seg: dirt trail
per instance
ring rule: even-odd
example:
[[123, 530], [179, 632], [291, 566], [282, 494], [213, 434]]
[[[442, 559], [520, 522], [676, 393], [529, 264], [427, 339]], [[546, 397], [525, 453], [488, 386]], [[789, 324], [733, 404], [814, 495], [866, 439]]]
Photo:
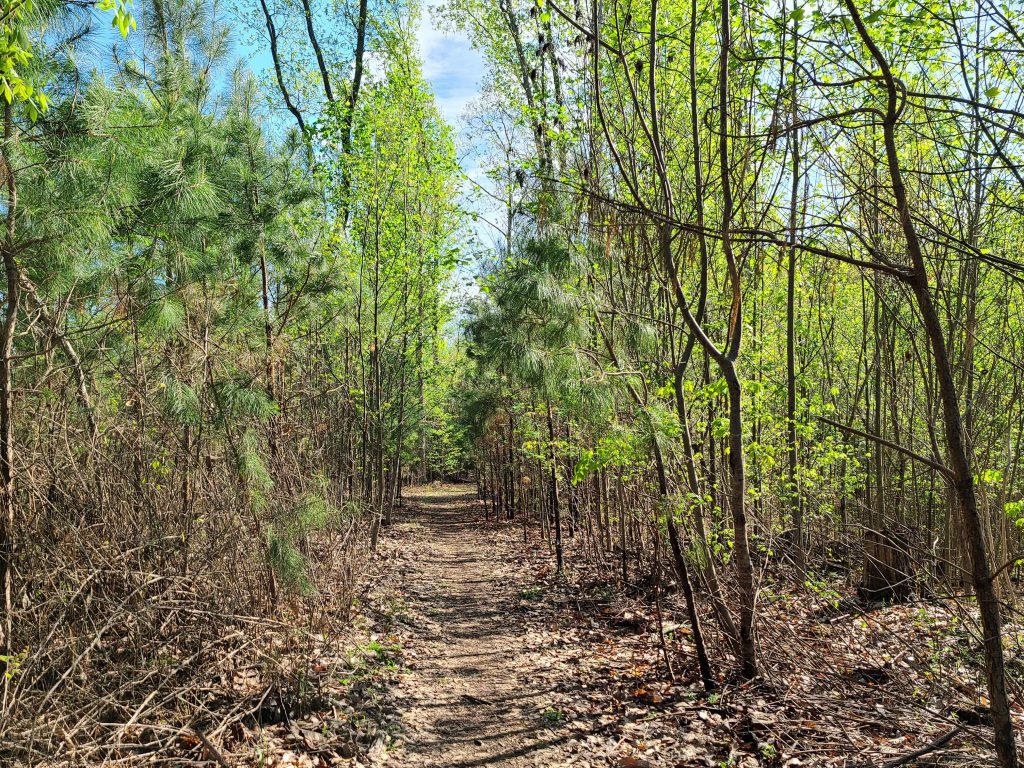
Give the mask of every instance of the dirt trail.
[[395, 749], [386, 757], [389, 765], [455, 768], [472, 766], [545, 767], [573, 764], [567, 735], [559, 724], [557, 712], [544, 709], [554, 689], [537, 675], [541, 637], [527, 630], [521, 605], [523, 592], [534, 582], [524, 564], [517, 564], [508, 538], [483, 525], [481, 509], [470, 485], [414, 489], [409, 498], [411, 514], [392, 529], [390, 543], [404, 551], [402, 574], [404, 601], [398, 621], [407, 668], [395, 691], [402, 731]]

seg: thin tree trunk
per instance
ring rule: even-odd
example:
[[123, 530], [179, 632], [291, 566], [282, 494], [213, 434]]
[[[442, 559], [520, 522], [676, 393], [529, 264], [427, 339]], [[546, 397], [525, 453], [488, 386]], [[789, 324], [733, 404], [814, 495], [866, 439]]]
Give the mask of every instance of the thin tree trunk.
[[853, 0], [844, 0], [859, 35], [879, 68], [887, 91], [887, 107], [882, 121], [886, 161], [894, 199], [912, 269], [909, 281], [933, 355], [943, 414], [944, 430], [954, 490], [961, 511], [964, 537], [970, 554], [972, 579], [978, 602], [983, 632], [983, 641], [990, 707], [993, 721], [996, 752], [1001, 768], [1017, 768], [1018, 760], [1005, 678], [1000, 607], [993, 582], [972, 468], [966, 446], [961, 409], [943, 329], [932, 298], [927, 267], [906, 191], [895, 138], [896, 127], [899, 119], [900, 93], [889, 63], [865, 25]]
[[[798, 196], [800, 173], [800, 150], [799, 129], [794, 128], [790, 140], [792, 152], [792, 164], [789, 219], [790, 241], [787, 256], [786, 356], [787, 378], [787, 489], [794, 531], [794, 558], [799, 571], [805, 571], [807, 550], [802, 501], [799, 487], [798, 468], [799, 459], [796, 422], [796, 332], [795, 325], [796, 299]], [[797, 86], [799, 22], [795, 20], [792, 71], [791, 120], [795, 127], [798, 121]]]
[[562, 573], [564, 563], [563, 558], [562, 526], [558, 482], [557, 458], [552, 410], [550, 400], [546, 400], [547, 423], [549, 436], [551, 465], [550, 474], [550, 502], [553, 516], [557, 573]]
[[[11, 156], [14, 136], [13, 109], [10, 104], [4, 104], [3, 146], [0, 150], [0, 156], [6, 189], [6, 224], [2, 252], [6, 283], [4, 302], [5, 315], [0, 331], [0, 587], [3, 593], [3, 612], [0, 623], [0, 655], [11, 656], [13, 651], [13, 594], [16, 512], [14, 454], [14, 400], [13, 396], [14, 342], [20, 299], [20, 273], [16, 258], [15, 231], [17, 211], [17, 189]], [[6, 704], [8, 677], [4, 673], [8, 664], [4, 660], [0, 665], [0, 678], [4, 681], [3, 700]]]
[[260, 0], [261, 7], [270, 42], [271, 55], [277, 83], [286, 107], [295, 119], [300, 130], [304, 135], [307, 131], [307, 127], [301, 112], [293, 100], [284, 80], [278, 45], [279, 40], [277, 30], [271, 14], [265, 0]]

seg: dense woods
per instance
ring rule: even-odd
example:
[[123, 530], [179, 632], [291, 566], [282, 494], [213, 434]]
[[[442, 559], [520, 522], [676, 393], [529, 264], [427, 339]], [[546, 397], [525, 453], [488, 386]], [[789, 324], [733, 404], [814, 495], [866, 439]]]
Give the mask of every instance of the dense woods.
[[[137, 28], [96, 60], [90, 25], [107, 25], [108, 14], [57, 5], [28, 9], [17, 34], [47, 26], [30, 59], [4, 59], [45, 89], [46, 98], [7, 96], [4, 150], [5, 201], [2, 441], [2, 526], [4, 737], [45, 743], [66, 731], [69, 744], [111, 717], [117, 706], [170, 706], [155, 695], [176, 675], [186, 677], [226, 653], [253, 651], [227, 629], [247, 626], [240, 617], [271, 616], [297, 595], [304, 613], [325, 610], [317, 590], [330, 589], [339, 605], [352, 600], [353, 571], [399, 494], [398, 477], [427, 478], [458, 461], [445, 397], [454, 372], [452, 344], [443, 334], [453, 312], [443, 287], [456, 262], [453, 240], [462, 223], [452, 200], [456, 168], [450, 129], [440, 119], [401, 29], [374, 35], [376, 72], [357, 93], [339, 58], [323, 76], [354, 96], [348, 105], [304, 95], [302, 130], [271, 126], [266, 89], [232, 61], [228, 16], [213, 5], [185, 0], [136, 8]], [[223, 625], [218, 641], [203, 634], [210, 625]], [[13, 737], [7, 729], [27, 721], [32, 727]], [[299, 76], [283, 72], [282, 87]]]
[[[203, 732], [202, 713], [225, 706], [226, 667], [257, 669], [284, 716], [306, 697], [303, 672], [361, 608], [361, 584], [409, 486], [444, 479], [474, 483], [488, 522], [515, 527], [549, 545], [553, 568], [568, 585], [590, 578], [651, 608], [666, 678], [691, 670], [704, 694], [758, 684], [808, 697], [803, 672], [828, 673], [833, 640], [808, 641], [796, 613], [865, 616], [894, 604], [920, 605], [919, 628], [942, 639], [923, 648], [905, 628], [890, 627], [885, 664], [864, 663], [872, 684], [901, 662], [925, 679], [891, 706], [969, 733], [984, 765], [1018, 766], [1022, 717], [1020, 566], [1024, 561], [1024, 141], [1024, 9], [1013, 3], [838, 2], [450, 0], [431, 10], [413, 3], [165, 0], [89, 4], [16, 0], [4, 4], [0, 73], [3, 106], [0, 373], [1, 756], [15, 764], [116, 763], [129, 730], [145, 722], [152, 731], [132, 754], [167, 753], [191, 727], [213, 762], [230, 764]], [[467, 37], [486, 63], [480, 92], [457, 131], [442, 118], [421, 61], [415, 31], [424, 14]], [[841, 717], [849, 692], [827, 677], [813, 689]], [[666, 637], [665, 612], [689, 628], [685, 654]]]

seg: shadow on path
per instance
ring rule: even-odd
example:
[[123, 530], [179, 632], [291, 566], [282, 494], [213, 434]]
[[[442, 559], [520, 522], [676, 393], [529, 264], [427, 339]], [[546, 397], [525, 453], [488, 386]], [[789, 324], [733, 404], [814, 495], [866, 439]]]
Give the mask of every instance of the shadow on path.
[[569, 735], [544, 715], [553, 686], [535, 670], [541, 639], [527, 629], [518, 599], [533, 580], [499, 531], [483, 524], [483, 510], [471, 485], [415, 487], [405, 493], [407, 508], [390, 533], [404, 551], [405, 608], [402, 643], [408, 666], [396, 690], [402, 729], [397, 749], [389, 755], [388, 765], [448, 768], [479, 766], [521, 767], [571, 765], [565, 745]]

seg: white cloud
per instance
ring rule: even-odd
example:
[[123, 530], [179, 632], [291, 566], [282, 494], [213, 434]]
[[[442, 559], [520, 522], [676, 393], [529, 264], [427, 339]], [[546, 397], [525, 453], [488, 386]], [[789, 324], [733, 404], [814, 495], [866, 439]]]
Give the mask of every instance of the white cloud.
[[416, 35], [422, 58], [424, 77], [432, 84], [439, 110], [449, 124], [456, 124], [462, 116], [469, 101], [478, 94], [485, 65], [482, 55], [473, 49], [467, 37], [462, 32], [452, 32], [439, 28], [433, 8], [425, 7], [421, 15]]
[[478, 156], [477, 138], [468, 129], [463, 119], [469, 102], [478, 97], [486, 67], [484, 57], [474, 49], [465, 34], [442, 29], [432, 8], [425, 6], [415, 34], [422, 59], [423, 76], [431, 85], [438, 109], [445, 120], [455, 128], [458, 151], [463, 171], [468, 178], [463, 187], [462, 203], [468, 210], [476, 212], [481, 217], [470, 224], [471, 238], [465, 247], [473, 262], [456, 270], [451, 296], [464, 307], [471, 299], [482, 295], [474, 276], [480, 267], [476, 260], [480, 253], [489, 251], [489, 245], [499, 239], [494, 229], [484, 221], [484, 217], [495, 217], [489, 197], [477, 193], [472, 181], [488, 190], [492, 185]]

